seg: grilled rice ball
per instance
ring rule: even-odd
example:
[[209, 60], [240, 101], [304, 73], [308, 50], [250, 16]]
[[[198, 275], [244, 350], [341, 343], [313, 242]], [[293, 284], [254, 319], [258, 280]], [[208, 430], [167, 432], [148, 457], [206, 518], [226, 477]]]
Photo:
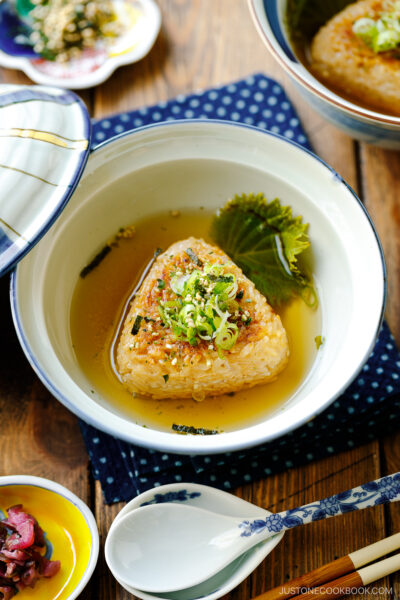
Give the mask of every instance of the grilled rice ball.
[[394, 1], [384, 0], [361, 0], [351, 4], [331, 19], [326, 25], [321, 28], [314, 38], [311, 45], [311, 70], [319, 79], [336, 89], [361, 102], [382, 111], [400, 115], [400, 70], [399, 51], [392, 51], [376, 53], [362, 40], [357, 37], [353, 31], [353, 24], [358, 18], [368, 17], [375, 20], [379, 18], [382, 12], [391, 10]]
[[[289, 353], [287, 336], [279, 317], [251, 282], [223, 251], [201, 239], [190, 238], [175, 243], [156, 259], [136, 296], [132, 302], [123, 327], [116, 353], [116, 364], [123, 383], [130, 391], [154, 398], [192, 398], [202, 400], [207, 397], [236, 391], [275, 379], [287, 364]], [[164, 322], [160, 308], [167, 302], [177, 302], [178, 296], [170, 286], [176, 274], [189, 274], [212, 266], [220, 265], [217, 269], [222, 275], [221, 280], [228, 279], [227, 274], [236, 278], [237, 290], [235, 299], [236, 311], [236, 343], [228, 350], [218, 349], [215, 339], [197, 339], [192, 344], [176, 335], [171, 326]]]

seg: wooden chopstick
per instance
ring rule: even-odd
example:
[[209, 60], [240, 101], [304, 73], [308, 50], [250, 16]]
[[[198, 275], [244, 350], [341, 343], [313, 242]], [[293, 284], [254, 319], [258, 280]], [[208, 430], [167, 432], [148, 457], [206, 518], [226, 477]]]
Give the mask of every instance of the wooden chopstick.
[[319, 600], [317, 599], [332, 600], [348, 594], [354, 594], [359, 589], [400, 569], [400, 553], [380, 561], [358, 570], [351, 572], [340, 578], [326, 583], [325, 585], [314, 588], [303, 594], [295, 597], [299, 600]]
[[[347, 574], [359, 573], [357, 569], [375, 560], [400, 548], [400, 533], [397, 533], [342, 557], [337, 559], [288, 582], [283, 585], [274, 588], [262, 594], [253, 600], [285, 600], [294, 596], [301, 595], [301, 600], [306, 600], [307, 594], [302, 594], [301, 591], [306, 590], [320, 586], [325, 583], [334, 581]], [[314, 592], [311, 597], [315, 598]]]

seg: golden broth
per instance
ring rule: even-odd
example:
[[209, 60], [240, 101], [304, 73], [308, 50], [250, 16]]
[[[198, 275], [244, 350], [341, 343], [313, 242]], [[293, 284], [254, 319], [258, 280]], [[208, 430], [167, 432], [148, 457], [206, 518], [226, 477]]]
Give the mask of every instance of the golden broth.
[[25, 511], [34, 516], [46, 534], [47, 539], [53, 549], [51, 560], [60, 560], [61, 565], [59, 573], [50, 578], [41, 578], [32, 589], [28, 587], [18, 593], [18, 600], [66, 600], [79, 583], [82, 578], [90, 559], [91, 543], [90, 532], [84, 518], [76, 507], [70, 502], [58, 494], [40, 487], [25, 485], [0, 486], [0, 511], [6, 515], [9, 507], [18, 504], [22, 504]]
[[177, 424], [226, 431], [252, 424], [280, 409], [288, 399], [301, 384], [311, 367], [317, 352], [314, 337], [320, 334], [320, 322], [319, 311], [311, 310], [299, 298], [278, 311], [288, 334], [291, 354], [288, 365], [274, 382], [229, 395], [208, 398], [201, 402], [188, 399], [155, 400], [130, 394], [123, 386], [113, 368], [113, 347], [119, 326], [127, 310], [130, 296], [140, 280], [141, 275], [152, 258], [157, 247], [165, 249], [172, 243], [190, 236], [201, 237], [210, 242], [208, 234], [212, 215], [200, 209], [174, 217], [167, 213], [154, 216], [136, 224], [136, 234], [130, 239], [122, 239], [93, 271], [77, 283], [71, 307], [71, 336], [78, 361], [97, 392], [125, 414], [129, 418], [141, 425], [170, 431], [173, 423]]

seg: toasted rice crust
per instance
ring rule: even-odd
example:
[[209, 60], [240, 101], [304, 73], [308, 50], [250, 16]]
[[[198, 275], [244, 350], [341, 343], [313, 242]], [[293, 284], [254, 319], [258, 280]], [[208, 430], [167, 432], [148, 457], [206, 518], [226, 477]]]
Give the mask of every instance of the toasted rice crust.
[[[289, 355], [288, 340], [280, 319], [254, 285], [230, 259], [218, 248], [195, 238], [189, 238], [174, 244], [158, 257], [133, 301], [123, 327], [116, 354], [117, 367], [124, 384], [131, 392], [137, 392], [155, 398], [193, 397], [199, 401], [209, 395], [217, 395], [235, 391], [274, 379], [286, 365]], [[177, 298], [170, 288], [170, 273], [179, 267], [184, 271], [190, 261], [185, 251], [189, 247], [204, 262], [227, 265], [226, 271], [234, 274], [244, 295], [239, 304], [248, 310], [252, 319], [250, 326], [240, 325], [237, 343], [226, 353], [224, 359], [219, 358], [216, 350], [209, 350], [209, 342], [201, 341], [195, 348], [187, 342], [177, 341], [170, 327], [162, 327], [158, 309], [158, 299], [168, 300]], [[144, 322], [136, 336], [130, 333], [137, 314], [155, 321]], [[166, 284], [163, 290], [158, 289], [157, 279], [163, 279]], [[164, 375], [168, 375], [166, 383]]]

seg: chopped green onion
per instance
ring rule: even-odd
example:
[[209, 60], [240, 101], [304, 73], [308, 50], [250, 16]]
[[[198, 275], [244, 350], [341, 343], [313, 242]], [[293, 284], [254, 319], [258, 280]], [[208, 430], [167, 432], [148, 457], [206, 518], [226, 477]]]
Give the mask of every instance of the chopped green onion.
[[400, 41], [400, 33], [396, 31], [392, 30], [380, 31], [373, 42], [373, 50], [378, 53], [394, 49], [396, 48]]
[[164, 373], [163, 378], [166, 384], [168, 382], [169, 376], [168, 374], [165, 374]]
[[160, 288], [160, 290], [165, 288], [165, 281], [162, 279], [157, 279], [157, 286], [159, 290]]
[[190, 275], [187, 274], [179, 277], [175, 275], [171, 280], [171, 289], [178, 295], [183, 295], [186, 283], [190, 276]]
[[376, 34], [377, 30], [376, 24], [374, 20], [370, 18], [361, 18], [354, 22], [353, 27], [353, 31], [358, 37], [362, 38], [365, 43], [372, 43], [373, 39]]
[[384, 52], [396, 49], [400, 44], [400, 6], [396, 1], [393, 12], [383, 12], [377, 20], [368, 17], [364, 17], [356, 20], [353, 25], [353, 32], [368, 46], [376, 53]]
[[238, 335], [239, 331], [237, 325], [234, 323], [226, 323], [222, 328], [221, 326], [219, 333], [217, 333], [215, 340], [217, 347], [223, 350], [229, 350], [233, 347], [236, 342]]
[[214, 343], [220, 357], [224, 358], [223, 352], [231, 349], [236, 342], [239, 334], [239, 329], [236, 322], [241, 322], [242, 314], [238, 301], [243, 297], [243, 293], [238, 295], [238, 285], [236, 276], [232, 273], [225, 271], [230, 267], [220, 264], [202, 263], [190, 248], [186, 252], [198, 267], [188, 272], [173, 275], [170, 282], [170, 288], [176, 294], [177, 300], [158, 300], [158, 308], [163, 324], [171, 328], [176, 338], [195, 346], [202, 340]]

